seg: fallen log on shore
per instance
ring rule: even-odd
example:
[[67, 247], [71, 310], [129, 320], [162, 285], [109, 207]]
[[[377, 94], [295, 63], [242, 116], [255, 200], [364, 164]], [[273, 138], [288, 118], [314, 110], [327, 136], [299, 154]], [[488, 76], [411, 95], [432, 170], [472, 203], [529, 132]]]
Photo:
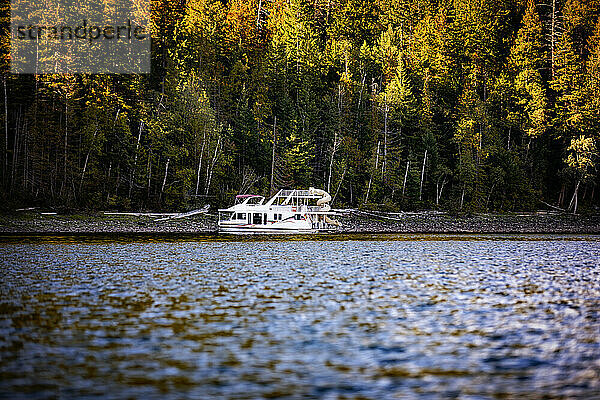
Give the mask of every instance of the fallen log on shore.
[[200, 209], [194, 210], [186, 212], [180, 213], [179, 213], [162, 218], [157, 219], [154, 221], [165, 221], [171, 219], [177, 219], [186, 218], [194, 215], [207, 213], [209, 209], [208, 205]]

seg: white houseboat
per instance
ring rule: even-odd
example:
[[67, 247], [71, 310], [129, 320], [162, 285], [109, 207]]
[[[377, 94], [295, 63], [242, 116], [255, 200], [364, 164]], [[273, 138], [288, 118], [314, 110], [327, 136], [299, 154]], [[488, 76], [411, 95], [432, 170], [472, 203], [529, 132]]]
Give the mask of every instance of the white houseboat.
[[312, 233], [337, 230], [341, 226], [340, 222], [332, 218], [335, 214], [330, 207], [331, 196], [326, 192], [319, 189], [311, 188], [307, 190], [281, 190], [265, 203], [265, 197], [257, 195], [236, 195], [236, 204], [226, 209], [219, 209], [219, 231], [229, 233]]

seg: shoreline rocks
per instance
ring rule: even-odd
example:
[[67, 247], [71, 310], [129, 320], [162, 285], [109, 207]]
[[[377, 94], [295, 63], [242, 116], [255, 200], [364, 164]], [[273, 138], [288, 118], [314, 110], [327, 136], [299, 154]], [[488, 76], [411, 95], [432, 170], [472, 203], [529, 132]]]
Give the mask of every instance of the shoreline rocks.
[[[336, 218], [343, 224], [340, 233], [483, 233], [594, 234], [600, 234], [600, 215], [587, 216], [549, 213], [491, 214], [477, 214], [462, 216], [454, 216], [440, 212], [425, 212], [388, 214], [350, 210]], [[9, 215], [0, 214], [0, 234], [14, 236], [19, 235], [70, 234], [212, 234], [217, 233], [217, 216], [209, 214], [194, 215], [188, 218], [161, 220], [147, 216], [88, 214], [62, 215], [49, 215], [28, 211]]]

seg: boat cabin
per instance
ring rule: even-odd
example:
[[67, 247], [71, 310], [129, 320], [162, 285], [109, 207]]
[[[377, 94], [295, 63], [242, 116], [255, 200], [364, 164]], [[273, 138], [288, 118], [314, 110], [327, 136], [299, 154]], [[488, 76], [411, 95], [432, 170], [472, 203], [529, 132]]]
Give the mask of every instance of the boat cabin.
[[331, 198], [327, 192], [317, 189], [311, 188], [307, 190], [281, 190], [265, 203], [265, 197], [257, 195], [237, 195], [233, 207], [219, 210], [219, 227], [222, 232], [242, 233], [263, 232], [286, 233], [290, 232], [294, 233], [326, 231], [338, 229], [341, 224], [332, 218], [335, 214], [328, 205]]

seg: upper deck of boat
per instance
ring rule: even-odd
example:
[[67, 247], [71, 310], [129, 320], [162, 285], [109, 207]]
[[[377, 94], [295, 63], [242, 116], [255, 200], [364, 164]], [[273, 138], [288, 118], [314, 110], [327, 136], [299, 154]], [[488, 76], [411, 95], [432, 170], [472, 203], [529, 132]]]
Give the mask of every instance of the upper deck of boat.
[[258, 210], [259, 209], [276, 209], [282, 207], [301, 207], [304, 212], [324, 214], [334, 214], [320, 205], [311, 205], [312, 200], [319, 200], [323, 198], [323, 194], [309, 190], [297, 189], [281, 189], [272, 197], [266, 203], [264, 196], [244, 194], [236, 196], [236, 204], [228, 209], [221, 209], [218, 211], [240, 211], [245, 208]]

